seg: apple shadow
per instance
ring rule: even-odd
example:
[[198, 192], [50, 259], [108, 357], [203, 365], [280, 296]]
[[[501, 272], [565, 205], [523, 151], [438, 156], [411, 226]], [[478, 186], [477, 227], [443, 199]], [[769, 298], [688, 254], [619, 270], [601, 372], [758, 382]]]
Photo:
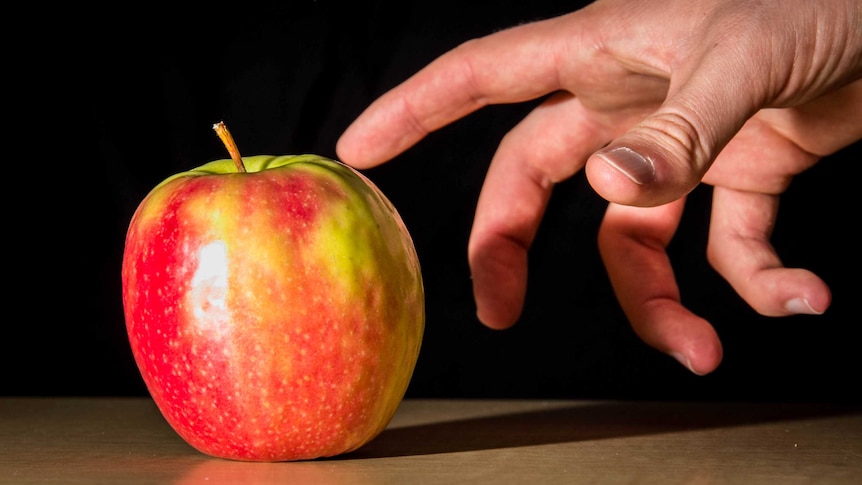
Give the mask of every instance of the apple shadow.
[[328, 460], [347, 460], [437, 454], [611, 439], [616, 438], [731, 427], [771, 422], [801, 420], [813, 418], [862, 413], [862, 405], [736, 403], [614, 402], [592, 404], [426, 424], [386, 429], [376, 438], [358, 450]]

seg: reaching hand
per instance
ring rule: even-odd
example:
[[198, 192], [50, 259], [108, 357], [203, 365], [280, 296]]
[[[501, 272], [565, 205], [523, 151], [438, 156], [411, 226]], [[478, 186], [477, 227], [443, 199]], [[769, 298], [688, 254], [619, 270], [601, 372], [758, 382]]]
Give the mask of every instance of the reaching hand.
[[338, 158], [361, 169], [385, 162], [419, 141], [425, 135], [486, 105], [527, 101], [548, 95], [546, 100], [503, 138], [494, 156], [479, 199], [468, 250], [479, 319], [492, 328], [507, 328], [519, 318], [526, 289], [527, 255], [554, 185], [584, 168], [591, 186], [610, 203], [598, 235], [601, 252], [618, 298], [634, 329], [647, 343], [677, 358], [696, 374], [710, 373], [721, 362], [721, 344], [710, 323], [684, 309], [665, 248], [676, 230], [686, 195], [701, 181], [715, 186], [707, 256], [712, 265], [754, 309], [766, 316], [824, 312], [832, 299], [827, 285], [807, 270], [784, 268], [769, 242], [780, 196], [794, 176], [815, 164], [820, 158], [862, 138], [862, 4], [857, 0], [768, 0], [654, 0], [639, 2], [602, 0], [565, 16], [522, 25], [467, 42], [448, 52], [373, 103], [345, 132], [337, 145]]

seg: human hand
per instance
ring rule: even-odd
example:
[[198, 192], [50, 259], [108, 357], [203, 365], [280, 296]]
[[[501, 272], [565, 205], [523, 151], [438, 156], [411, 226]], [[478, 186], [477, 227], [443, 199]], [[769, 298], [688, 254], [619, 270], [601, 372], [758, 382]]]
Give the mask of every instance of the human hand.
[[[862, 8], [857, 0], [778, 0], [769, 2], [660, 0], [643, 2], [602, 0], [574, 13], [513, 28], [467, 42], [445, 54], [371, 105], [338, 140], [338, 158], [361, 169], [385, 162], [419, 141], [424, 135], [489, 104], [520, 102], [551, 95], [505, 136], [493, 158], [479, 200], [468, 250], [479, 319], [492, 328], [506, 328], [519, 318], [526, 286], [527, 255], [554, 184], [584, 169], [592, 187], [611, 203], [600, 230], [599, 245], [620, 302], [637, 333], [649, 344], [674, 356], [699, 375], [712, 371], [721, 360], [721, 345], [710, 324], [682, 308], [665, 247], [675, 231], [686, 194], [702, 181], [716, 185], [708, 255], [710, 262], [758, 312], [768, 315], [823, 311], [830, 303], [829, 287], [808, 271], [784, 269], [767, 241], [777, 208], [777, 198], [792, 178], [822, 157], [862, 137], [859, 114], [862, 103]], [[634, 281], [636, 267], [647, 285]]]
[[[828, 140], [831, 134], [844, 132], [860, 138], [858, 113], [862, 112], [862, 82], [858, 82], [826, 95], [813, 102], [791, 109], [761, 111], [750, 120], [720, 153], [702, 181], [714, 185], [707, 251], [709, 262], [750, 306], [763, 315], [820, 314], [831, 304], [831, 294], [827, 285], [813, 273], [803, 269], [785, 268], [769, 241], [778, 211], [779, 197], [794, 176], [817, 163], [821, 156], [841, 147], [841, 139]], [[680, 294], [666, 249], [677, 228], [684, 207], [685, 197], [657, 207], [640, 207], [609, 204], [599, 232], [599, 248], [618, 299], [636, 333], [648, 344], [673, 356], [693, 372], [706, 375], [718, 366], [722, 357], [722, 345], [709, 322], [687, 310], [680, 302]]]

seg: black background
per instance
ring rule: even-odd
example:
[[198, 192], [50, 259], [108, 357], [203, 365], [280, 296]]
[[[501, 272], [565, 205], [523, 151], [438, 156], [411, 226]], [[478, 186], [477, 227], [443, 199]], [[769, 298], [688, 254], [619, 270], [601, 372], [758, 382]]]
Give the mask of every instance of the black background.
[[[126, 341], [120, 293], [120, 264], [126, 227], [138, 202], [163, 177], [227, 155], [210, 125], [226, 120], [244, 154], [316, 153], [333, 157], [336, 138], [370, 101], [458, 43], [521, 22], [557, 15], [578, 7], [571, 2], [333, 2], [322, 0], [262, 5], [246, 4], [189, 12], [142, 3], [120, 9], [51, 11], [50, 21], [40, 11], [9, 17], [27, 32], [10, 43], [6, 64], [6, 169], [4, 201], [7, 279], [0, 345], [0, 395], [146, 395]], [[694, 191], [671, 250], [686, 306], [714, 323], [725, 345], [725, 361], [715, 373], [699, 378], [636, 339], [616, 303], [597, 253], [595, 239], [604, 206], [580, 174], [557, 187], [532, 252], [527, 304], [521, 321], [510, 330], [493, 332], [476, 321], [465, 250], [475, 203], [487, 165], [501, 137], [536, 103], [489, 107], [435, 133], [392, 162], [366, 172], [398, 207], [414, 238], [423, 266], [427, 296], [427, 326], [421, 354], [408, 397], [494, 397], [782, 400], [846, 400], [856, 394], [860, 372], [858, 201], [860, 145], [850, 146], [798, 177], [785, 195], [773, 242], [787, 265], [812, 269], [833, 287], [833, 304], [825, 315], [765, 318], [753, 312], [705, 262], [710, 192], [705, 185]]]

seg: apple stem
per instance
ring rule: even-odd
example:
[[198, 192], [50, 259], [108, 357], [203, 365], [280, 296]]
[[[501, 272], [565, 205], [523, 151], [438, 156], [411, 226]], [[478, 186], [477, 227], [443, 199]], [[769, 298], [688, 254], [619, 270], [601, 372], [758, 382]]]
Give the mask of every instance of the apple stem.
[[221, 121], [213, 125], [213, 128], [225, 146], [235, 164], [238, 171], [242, 173], [246, 172], [246, 169], [240, 155], [240, 153], [233, 138], [224, 122]]

